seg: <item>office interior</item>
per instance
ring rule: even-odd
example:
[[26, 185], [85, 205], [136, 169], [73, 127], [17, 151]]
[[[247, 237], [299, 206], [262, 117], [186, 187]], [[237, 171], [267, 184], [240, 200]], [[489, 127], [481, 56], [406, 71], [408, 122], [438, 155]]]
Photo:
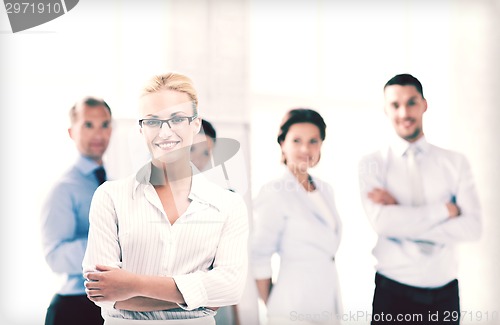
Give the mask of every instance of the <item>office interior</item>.
[[3, 125], [1, 129], [3, 194], [1, 208], [2, 293], [0, 318], [4, 324], [40, 323], [61, 278], [51, 272], [44, 260], [40, 243], [39, 212], [47, 191], [60, 174], [72, 163], [77, 154], [67, 133], [69, 109], [76, 99], [86, 95], [102, 96], [112, 108], [116, 130], [106, 157], [111, 178], [119, 178], [131, 173], [142, 156], [138, 153], [137, 102], [141, 87], [151, 75], [171, 71], [181, 72], [192, 78], [199, 92], [200, 114], [214, 124], [220, 137], [238, 139], [241, 149], [227, 164], [229, 175], [249, 203], [262, 185], [283, 171], [276, 137], [281, 118], [288, 109], [298, 107], [313, 108], [322, 114], [328, 126], [320, 164], [310, 172], [333, 184], [344, 231], [337, 259], [345, 312], [370, 312], [375, 262], [370, 253], [376, 238], [360, 205], [357, 177], [357, 164], [362, 155], [383, 145], [392, 132], [383, 112], [383, 84], [397, 73], [412, 73], [422, 82], [429, 107], [424, 119], [425, 134], [429, 142], [464, 153], [470, 160], [481, 200], [484, 228], [481, 240], [460, 245], [460, 282], [462, 310], [487, 317], [500, 309], [499, 281], [494, 271], [500, 266], [499, 244], [498, 189], [500, 170], [498, 89], [500, 84], [500, 0], [382, 1], [224, 0], [125, 2], [115, 0], [103, 2], [82, 1], [64, 16], [25, 32], [10, 33], [5, 11], [0, 13], [1, 75], [0, 81]]

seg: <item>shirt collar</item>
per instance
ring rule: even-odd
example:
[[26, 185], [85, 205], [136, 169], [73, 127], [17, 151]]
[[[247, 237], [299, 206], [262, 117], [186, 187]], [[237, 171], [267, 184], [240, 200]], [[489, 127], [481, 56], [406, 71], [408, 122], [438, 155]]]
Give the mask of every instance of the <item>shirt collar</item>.
[[75, 166], [81, 173], [85, 175], [89, 175], [93, 173], [95, 169], [99, 167], [100, 165], [90, 158], [82, 155], [80, 155], [76, 162]]
[[[211, 205], [220, 210], [220, 208], [216, 202], [220, 201], [216, 191], [215, 191], [210, 187], [214, 186], [203, 174], [197, 170], [195, 166], [191, 162], [192, 176], [191, 187], [190, 192], [188, 196], [189, 199], [205, 204]], [[132, 198], [135, 198], [136, 193], [140, 184], [143, 184], [147, 186], [150, 185], [151, 167], [151, 160], [149, 162], [139, 169], [136, 175], [133, 188]]]
[[133, 189], [133, 198], [140, 184], [144, 184], [146, 185], [150, 183], [151, 167], [151, 161], [147, 163], [137, 171], [135, 175], [135, 179]]
[[390, 147], [393, 152], [398, 156], [402, 156], [407, 152], [408, 148], [412, 147], [416, 147], [417, 152], [423, 153], [427, 152], [429, 148], [429, 144], [426, 139], [425, 136], [423, 136], [415, 142], [411, 143], [405, 140], [398, 136], [394, 136], [391, 142]]
[[[292, 181], [301, 186], [302, 186], [296, 177], [290, 170], [287, 165], [283, 165], [284, 167], [284, 173], [283, 171], [284, 176], [282, 176], [288, 180]], [[308, 174], [308, 175], [317, 186], [321, 180], [317, 178], [309, 173]]]

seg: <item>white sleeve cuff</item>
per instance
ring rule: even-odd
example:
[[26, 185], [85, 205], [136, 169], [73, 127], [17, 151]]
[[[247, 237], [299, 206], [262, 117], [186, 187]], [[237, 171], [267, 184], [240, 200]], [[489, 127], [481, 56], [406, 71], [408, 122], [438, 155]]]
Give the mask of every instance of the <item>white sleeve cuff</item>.
[[265, 263], [265, 265], [258, 265], [256, 262], [252, 267], [252, 274], [255, 280], [264, 279], [268, 279], [272, 277], [272, 269], [270, 264], [269, 263]]
[[447, 208], [445, 204], [439, 203], [434, 204], [430, 205], [430, 213], [427, 215], [432, 216], [434, 215], [438, 216], [439, 223], [440, 222], [447, 220], [449, 217], [449, 213]]
[[192, 310], [206, 305], [208, 301], [208, 296], [202, 281], [201, 274], [197, 273], [173, 276], [174, 281], [176, 285], [183, 297], [185, 302], [184, 304], [177, 304], [183, 309], [188, 310]]
[[109, 309], [113, 310], [116, 303], [116, 301], [105, 301], [103, 302], [96, 302], [94, 303], [102, 309]]

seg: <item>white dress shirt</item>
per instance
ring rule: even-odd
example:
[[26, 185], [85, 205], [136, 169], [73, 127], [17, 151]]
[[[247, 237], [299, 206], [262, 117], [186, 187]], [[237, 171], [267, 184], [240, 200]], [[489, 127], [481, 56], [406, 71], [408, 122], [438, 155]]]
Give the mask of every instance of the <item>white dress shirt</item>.
[[241, 196], [207, 181], [203, 175], [199, 173], [193, 176], [189, 198], [191, 202], [186, 212], [181, 215], [172, 226], [165, 213], [161, 202], [154, 188], [150, 183], [151, 164], [147, 164], [136, 174], [122, 180], [106, 182], [96, 192], [92, 201], [90, 212], [90, 226], [87, 250], [83, 263], [84, 272], [93, 271], [96, 264], [100, 264], [118, 267], [137, 274], [169, 277], [173, 278], [186, 303], [177, 309], [168, 311], [136, 312], [113, 309], [114, 302], [99, 303], [104, 318], [145, 319], [153, 320], [170, 319], [187, 319], [213, 315], [213, 311], [203, 307], [215, 307], [236, 304], [239, 300], [245, 284], [247, 269], [247, 251], [248, 231], [247, 208]]
[[[409, 147], [409, 143], [400, 138], [395, 138], [390, 146], [366, 156], [361, 161], [359, 170], [361, 198], [367, 216], [378, 236], [378, 240], [372, 254], [377, 258], [377, 271], [387, 277], [410, 286], [432, 288], [445, 285], [456, 278], [458, 263], [454, 245], [462, 241], [478, 239], [481, 232], [481, 214], [479, 201], [469, 163], [462, 154], [440, 148], [430, 144], [423, 137], [411, 145], [416, 147], [416, 161], [419, 166], [424, 205], [412, 206], [412, 198], [406, 159], [406, 152]], [[375, 188], [385, 188], [397, 201], [398, 205], [383, 205], [373, 203], [366, 195]], [[447, 202], [456, 202], [462, 214], [455, 218], [449, 218], [446, 206]]]
[[335, 323], [342, 312], [342, 303], [335, 259], [341, 236], [341, 222], [335, 204], [332, 186], [315, 177], [313, 179], [316, 189], [326, 206], [327, 213], [311, 199], [303, 187], [287, 168], [283, 176], [269, 183], [263, 187], [254, 202], [254, 224], [251, 249], [253, 275], [257, 279], [267, 279], [272, 277], [271, 257], [276, 252], [280, 257], [279, 273], [271, 291], [267, 305], [268, 316], [272, 323], [281, 318], [286, 324], [298, 319], [308, 319], [323, 323]]

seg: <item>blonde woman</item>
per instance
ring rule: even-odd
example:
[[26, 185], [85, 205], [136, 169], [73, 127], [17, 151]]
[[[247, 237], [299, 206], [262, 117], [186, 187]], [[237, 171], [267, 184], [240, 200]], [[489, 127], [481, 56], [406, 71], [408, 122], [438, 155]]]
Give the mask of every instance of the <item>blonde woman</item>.
[[200, 173], [193, 175], [190, 159], [190, 148], [194, 137], [200, 130], [201, 120], [198, 114], [198, 104], [196, 92], [190, 79], [180, 74], [170, 73], [153, 77], [145, 88], [140, 100], [140, 129], [152, 157], [151, 161], [137, 172], [126, 179], [104, 183], [95, 194], [91, 206], [88, 245], [83, 264], [86, 280], [87, 297], [101, 307], [105, 324], [215, 324], [214, 317], [216, 307], [237, 304], [244, 288], [247, 263], [247, 238], [248, 234], [247, 209], [242, 198], [237, 194], [211, 183]]

